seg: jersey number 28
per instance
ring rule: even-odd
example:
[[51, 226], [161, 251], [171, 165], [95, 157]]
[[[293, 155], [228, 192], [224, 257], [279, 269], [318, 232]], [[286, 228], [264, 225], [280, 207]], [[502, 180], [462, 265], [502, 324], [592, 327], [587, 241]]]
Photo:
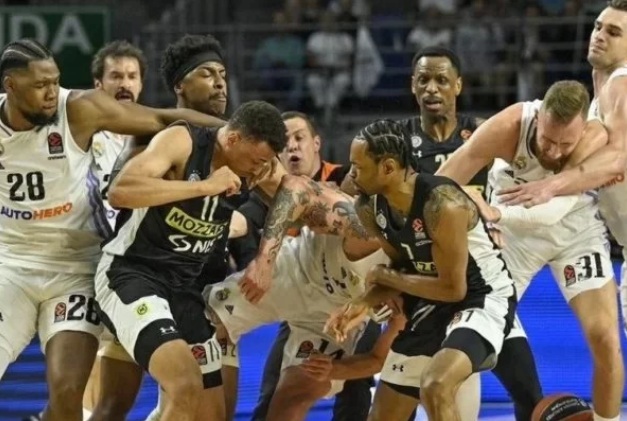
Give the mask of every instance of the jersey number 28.
[[7, 181], [11, 186], [9, 192], [11, 201], [23, 201], [27, 198], [31, 201], [37, 201], [45, 198], [45, 192], [43, 174], [38, 171], [23, 174], [21, 173], [11, 173], [7, 174]]

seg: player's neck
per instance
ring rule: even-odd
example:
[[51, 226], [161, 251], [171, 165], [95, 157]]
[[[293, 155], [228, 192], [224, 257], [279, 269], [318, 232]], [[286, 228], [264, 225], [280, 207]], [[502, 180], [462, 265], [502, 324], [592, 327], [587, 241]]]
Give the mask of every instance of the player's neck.
[[383, 194], [389, 205], [403, 216], [406, 217], [410, 212], [414, 194], [415, 183], [418, 175], [410, 170], [406, 177], [404, 170], [394, 182], [389, 184], [389, 188]]
[[457, 120], [456, 113], [453, 111], [443, 115], [439, 115], [435, 116], [426, 114], [421, 115], [421, 129], [433, 139], [439, 142], [442, 142], [448, 140], [457, 127]]
[[211, 163], [211, 169], [212, 171], [228, 164], [225, 155], [225, 147], [227, 139], [226, 136], [226, 126], [222, 126], [224, 127], [219, 128], [216, 135], [216, 141], [214, 145], [214, 149], [212, 158]]
[[16, 108], [9, 106], [7, 97], [7, 99], [0, 108], [0, 118], [5, 125], [10, 128], [14, 131], [27, 131], [32, 129], [36, 126], [30, 122], [26, 119], [23, 116]]
[[594, 96], [596, 97], [614, 71], [622, 67], [627, 67], [627, 60], [616, 63], [616, 64], [602, 68], [593, 68], [592, 72], [592, 76], [594, 89]]
[[[321, 158], [318, 156], [314, 161], [314, 165], [310, 175], [310, 178], [314, 178], [317, 173], [321, 170], [322, 164]], [[324, 181], [326, 180], [322, 180], [320, 181]]]

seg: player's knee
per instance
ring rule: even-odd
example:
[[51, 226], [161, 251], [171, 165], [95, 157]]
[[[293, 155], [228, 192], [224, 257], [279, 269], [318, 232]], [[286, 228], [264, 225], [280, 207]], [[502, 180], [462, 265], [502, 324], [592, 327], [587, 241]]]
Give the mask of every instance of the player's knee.
[[589, 327], [587, 333], [594, 356], [596, 360], [607, 361], [611, 361], [617, 359], [621, 359], [621, 352], [620, 339], [618, 329], [611, 327], [600, 325]]
[[196, 368], [197, 373], [190, 373], [186, 375], [180, 375], [166, 381], [161, 385], [168, 397], [168, 401], [167, 402], [174, 406], [184, 408], [196, 408], [198, 405], [204, 389], [201, 375], [197, 367]]
[[446, 373], [441, 371], [427, 370], [422, 374], [420, 385], [420, 399], [426, 403], [434, 403], [442, 401], [442, 399], [454, 397], [454, 391], [457, 385], [452, 384], [449, 378], [447, 378]]

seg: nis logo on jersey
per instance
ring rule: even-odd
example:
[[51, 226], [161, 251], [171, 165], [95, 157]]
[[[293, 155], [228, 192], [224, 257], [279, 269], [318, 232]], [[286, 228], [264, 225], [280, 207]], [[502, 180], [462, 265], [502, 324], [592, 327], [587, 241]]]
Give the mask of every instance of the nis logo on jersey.
[[[221, 236], [226, 228], [227, 222], [216, 223], [195, 218], [190, 216], [179, 208], [173, 207], [168, 214], [166, 218], [166, 223], [171, 227], [185, 235], [170, 235], [168, 240], [176, 247], [174, 251], [182, 252], [189, 251], [193, 253], [208, 253], [213, 247], [214, 241]], [[188, 236], [195, 237], [194, 239], [189, 238]]]

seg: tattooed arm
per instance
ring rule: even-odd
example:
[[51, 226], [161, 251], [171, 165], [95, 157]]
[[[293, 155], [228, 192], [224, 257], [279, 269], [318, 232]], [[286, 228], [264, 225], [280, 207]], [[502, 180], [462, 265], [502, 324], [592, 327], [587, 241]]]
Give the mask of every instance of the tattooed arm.
[[361, 240], [362, 246], [370, 240], [369, 249], [355, 250], [356, 254], [352, 256], [347, 254], [349, 258], [369, 255], [379, 247], [375, 238], [370, 236], [360, 223], [353, 206], [352, 199], [331, 188], [325, 187], [307, 178], [297, 176], [285, 175], [282, 180], [266, 219], [258, 254], [246, 271], [240, 283], [241, 290], [247, 299], [253, 303], [258, 301], [269, 287], [271, 282], [275, 263], [287, 229], [297, 221], [307, 225], [316, 232], [328, 234], [338, 235], [348, 238]]
[[338, 191], [322, 185], [310, 179], [298, 176], [287, 175], [283, 179], [267, 216], [258, 256], [264, 256], [273, 262], [280, 248], [286, 230], [298, 222], [308, 226], [315, 232], [342, 236], [363, 241], [373, 241], [374, 237], [369, 234], [360, 222], [355, 210], [352, 198], [342, 194]]
[[438, 273], [437, 277], [424, 276], [415, 274], [404, 274], [388, 268], [378, 267], [373, 268], [374, 273], [369, 274], [375, 283], [400, 290], [408, 294], [417, 296], [427, 299], [446, 302], [456, 302], [461, 300], [466, 296], [467, 288], [468, 242], [468, 231], [476, 226], [479, 221], [479, 216], [476, 206], [472, 201], [459, 187], [452, 185], [442, 185], [433, 189], [424, 207], [424, 215], [426, 227], [432, 240], [432, 255]]

